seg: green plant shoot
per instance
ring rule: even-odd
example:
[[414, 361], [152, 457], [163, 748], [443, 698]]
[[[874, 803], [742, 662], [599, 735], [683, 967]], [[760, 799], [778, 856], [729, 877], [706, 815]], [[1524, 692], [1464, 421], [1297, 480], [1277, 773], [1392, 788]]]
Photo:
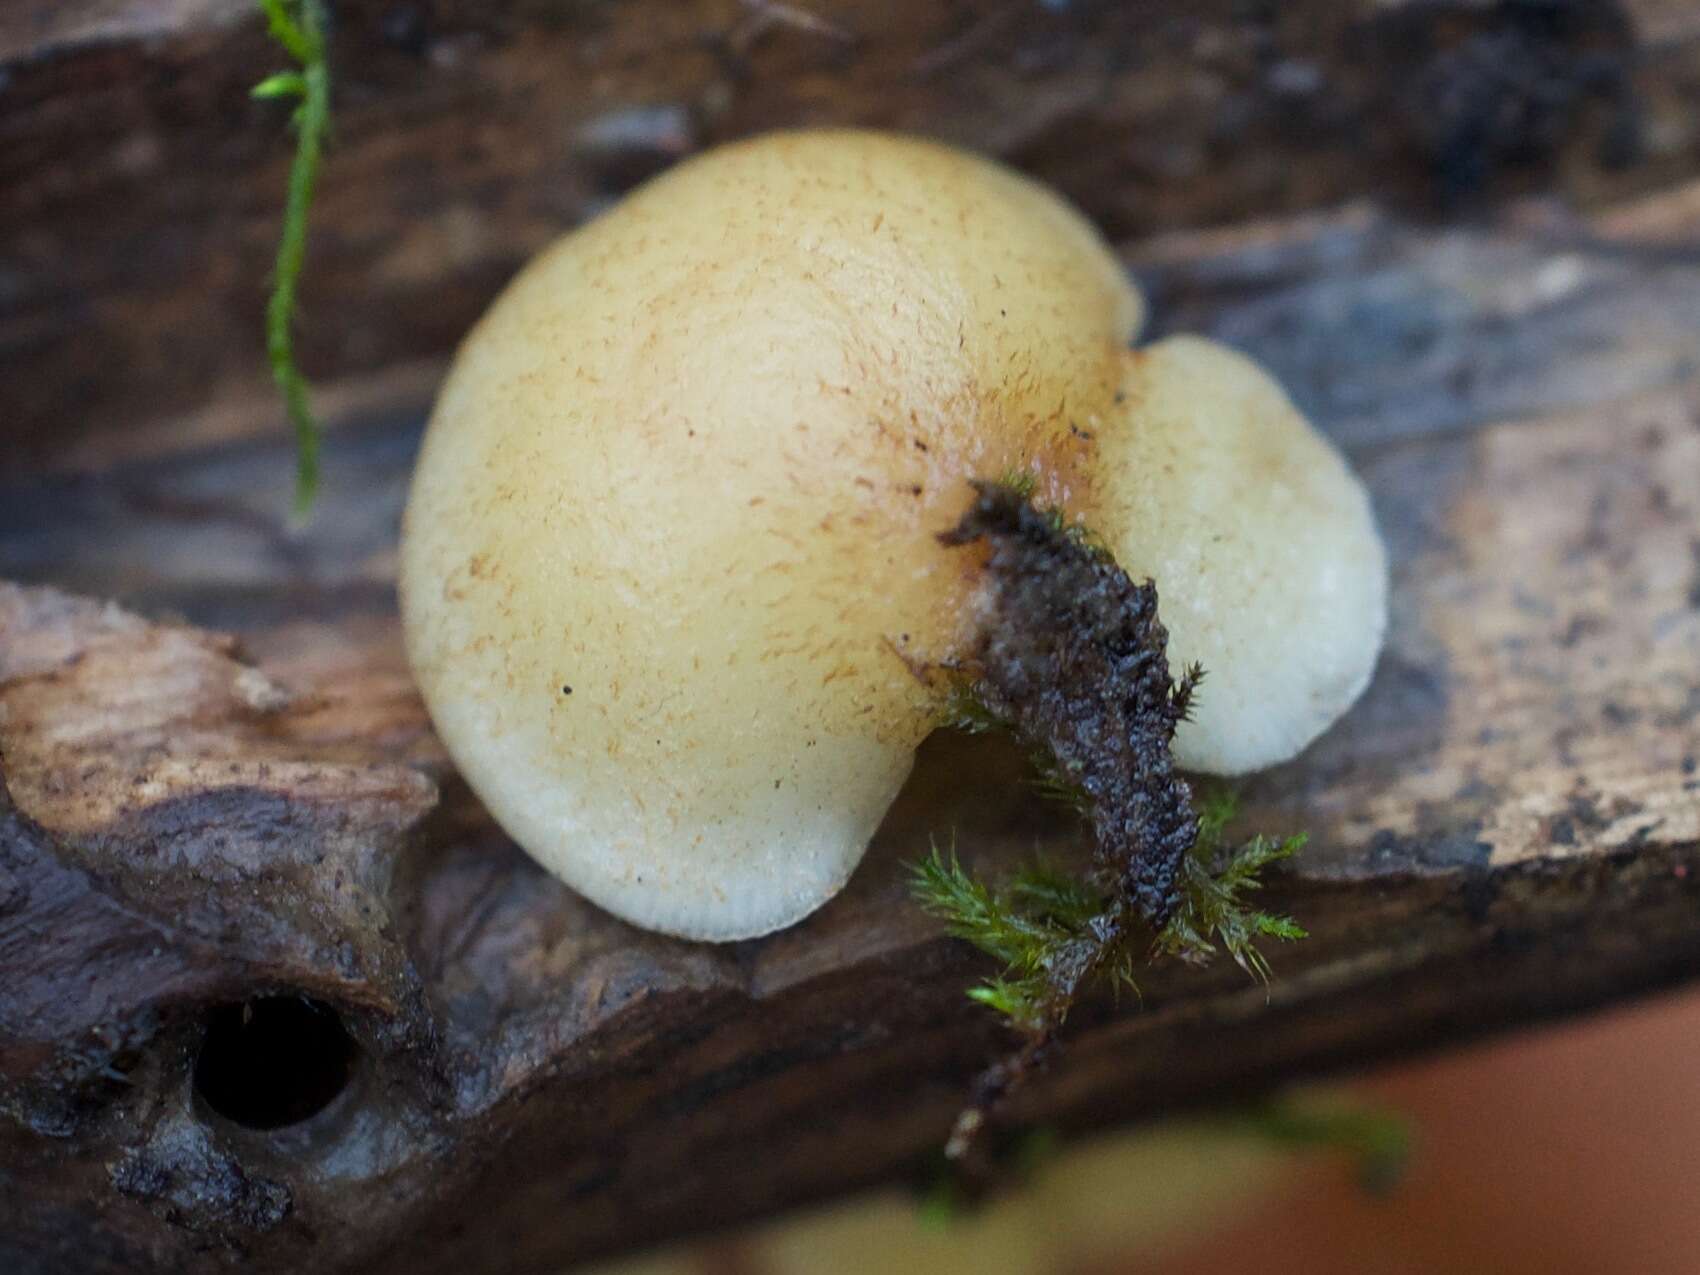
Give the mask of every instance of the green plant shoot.
[[[935, 844], [928, 856], [910, 866], [912, 890], [922, 908], [944, 922], [948, 933], [969, 942], [1002, 964], [1002, 972], [969, 989], [970, 998], [1000, 1013], [1021, 1031], [1035, 1030], [1058, 1008], [1050, 975], [1080, 944], [1093, 942], [1092, 922], [1106, 911], [1110, 902], [1087, 884], [1041, 865], [1026, 867], [995, 891], [963, 868], [954, 851], [941, 852]], [[1222, 949], [1252, 976], [1266, 982], [1271, 970], [1256, 944], [1260, 937], [1288, 941], [1305, 938], [1305, 931], [1290, 918], [1256, 909], [1247, 900], [1265, 868], [1295, 855], [1305, 843], [1302, 835], [1276, 841], [1259, 837], [1232, 848], [1223, 836], [1237, 806], [1232, 794], [1222, 789], [1199, 804], [1199, 835], [1185, 861], [1180, 907], [1150, 943], [1150, 957], [1169, 956], [1200, 964]], [[1136, 991], [1136, 952], [1124, 946], [1101, 969], [1110, 985]]]
[[268, 360], [295, 434], [297, 459], [294, 510], [297, 519], [305, 519], [313, 507], [318, 485], [320, 426], [310, 407], [308, 385], [296, 362], [293, 333], [299, 280], [305, 259], [308, 217], [330, 121], [330, 87], [326, 39], [326, 17], [322, 0], [258, 0], [272, 38], [297, 64], [300, 69], [271, 75], [251, 89], [255, 99], [294, 101], [289, 123], [296, 135], [296, 150], [290, 170], [282, 228], [275, 262], [273, 288], [265, 316]]

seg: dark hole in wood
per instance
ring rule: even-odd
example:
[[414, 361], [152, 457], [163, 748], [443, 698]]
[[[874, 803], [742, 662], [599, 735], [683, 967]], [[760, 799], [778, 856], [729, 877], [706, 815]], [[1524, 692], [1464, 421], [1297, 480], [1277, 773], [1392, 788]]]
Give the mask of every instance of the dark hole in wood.
[[208, 1015], [206, 1036], [194, 1066], [194, 1088], [213, 1111], [236, 1124], [253, 1129], [275, 1129], [303, 1122], [327, 1107], [342, 1091], [351, 1077], [358, 1049], [333, 1007], [302, 996], [272, 996], [217, 1007]]

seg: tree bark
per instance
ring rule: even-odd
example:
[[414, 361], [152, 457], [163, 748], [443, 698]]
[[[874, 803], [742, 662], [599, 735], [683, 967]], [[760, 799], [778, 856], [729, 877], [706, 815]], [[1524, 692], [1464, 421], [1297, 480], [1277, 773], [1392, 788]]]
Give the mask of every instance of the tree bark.
[[[1368, 194], [1426, 212], [1474, 212], [1523, 191], [1557, 189], [1588, 205], [1663, 186], [1700, 169], [1700, 17], [1666, 0], [1486, 4], [1473, 0], [1287, 0], [1283, 3], [990, 0], [524, 0], [341, 0], [333, 6], [334, 134], [313, 218], [300, 341], [305, 369], [330, 382], [444, 357], [520, 262], [650, 174], [697, 148], [778, 126], [853, 124], [919, 131], [1000, 156], [1063, 190], [1115, 239], [1318, 208]], [[266, 40], [253, 0], [13, 0], [0, 15], [0, 359], [30, 369], [10, 381], [0, 443], [13, 463], [97, 462], [154, 435], [224, 435], [273, 426], [260, 331], [291, 147], [282, 106], [249, 100], [248, 89], [285, 60]]]
[[[0, 1266], [9, 1271], [537, 1271], [894, 1178], [940, 1147], [970, 1075], [1005, 1043], [996, 1022], [962, 995], [985, 964], [908, 903], [901, 865], [941, 835], [994, 878], [1036, 850], [1065, 859], [1083, 848], [1081, 831], [1024, 786], [1021, 758], [996, 739], [936, 736], [845, 893], [802, 925], [762, 940], [715, 948], [638, 932], [599, 912], [533, 866], [495, 828], [447, 763], [406, 674], [393, 607], [394, 530], [420, 421], [401, 413], [333, 435], [321, 510], [305, 535], [286, 530], [290, 457], [283, 441], [228, 442], [118, 463], [99, 477], [12, 473], [1, 486], [0, 612]], [[1155, 239], [1131, 259], [1164, 323], [1232, 340], [1267, 362], [1366, 475], [1393, 556], [1393, 621], [1387, 650], [1365, 700], [1303, 757], [1244, 785], [1246, 831], [1310, 831], [1311, 846], [1270, 892], [1313, 936], [1270, 953], [1277, 975], [1267, 992], [1231, 967], [1149, 969], [1140, 1002], [1090, 1003], [1070, 1018], [1066, 1056], [1015, 1114], [1082, 1128], [1240, 1095], [1282, 1080], [1614, 1001], [1700, 972], [1700, 381], [1700, 259], [1690, 187], [1581, 222], [1526, 204], [1477, 229], [1422, 229], [1364, 210]], [[229, 1046], [247, 1030], [282, 1023], [279, 1061]]]

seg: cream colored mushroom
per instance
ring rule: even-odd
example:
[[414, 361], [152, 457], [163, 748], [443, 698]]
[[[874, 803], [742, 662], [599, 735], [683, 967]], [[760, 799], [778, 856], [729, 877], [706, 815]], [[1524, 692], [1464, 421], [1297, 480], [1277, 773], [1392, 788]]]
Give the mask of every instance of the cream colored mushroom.
[[1156, 580], [1172, 661], [1196, 662], [1206, 670], [1206, 680], [1175, 740], [1175, 758], [1182, 767], [1231, 776], [1292, 758], [1344, 713], [1367, 686], [1385, 629], [1387, 567], [1366, 494], [1338, 452], [1306, 422], [1279, 386], [1252, 361], [1214, 342], [1181, 335], [1127, 355], [1121, 409], [1098, 440], [1096, 495], [1089, 521], [1129, 575]]
[[1251, 364], [1203, 342], [1173, 341], [1130, 355], [1142, 305], [1092, 227], [1053, 195], [992, 163], [921, 141], [863, 132], [776, 134], [699, 156], [655, 180], [533, 261], [469, 335], [442, 390], [418, 464], [404, 522], [400, 585], [410, 659], [442, 741], [493, 815], [530, 854], [598, 904], [639, 925], [706, 940], [755, 936], [798, 921], [842, 887], [938, 717], [940, 688], [914, 671], [956, 659], [972, 645], [979, 558], [937, 543], [972, 499], [968, 479], [1032, 470], [1039, 498], [1099, 528], [1132, 571], [1156, 575], [1174, 656], [1210, 666], [1199, 716], [1178, 745], [1189, 764], [1234, 771], [1290, 756], [1344, 709], [1365, 683], [1380, 640], [1385, 567], [1363, 493], [1338, 457]]

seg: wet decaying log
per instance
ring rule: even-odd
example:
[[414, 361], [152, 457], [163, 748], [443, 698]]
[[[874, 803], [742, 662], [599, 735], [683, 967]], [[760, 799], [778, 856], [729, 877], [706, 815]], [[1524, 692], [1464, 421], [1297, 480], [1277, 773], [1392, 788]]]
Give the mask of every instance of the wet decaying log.
[[[1022, 783], [1022, 759], [996, 739], [936, 736], [847, 891], [804, 925], [766, 939], [715, 948], [640, 933], [602, 914], [532, 866], [492, 825], [443, 758], [405, 671], [393, 607], [394, 534], [420, 418], [402, 411], [334, 432], [321, 513], [305, 535], [286, 530], [290, 456], [282, 440], [233, 441], [118, 463], [99, 473], [17, 473], [0, 478], [0, 605], [0, 1268], [10, 1271], [535, 1271], [907, 1174], [941, 1142], [968, 1078], [1001, 1042], [995, 1022], [961, 995], [981, 964], [909, 905], [900, 864], [941, 834], [990, 875], [1034, 852], [1077, 853], [1081, 834]], [[1095, 1127], [1628, 996], [1700, 973], [1700, 251], [1692, 186], [1580, 221], [1525, 203], [1476, 228], [1426, 229], [1366, 209], [1155, 240], [1130, 255], [1164, 325], [1216, 333], [1265, 359], [1367, 475], [1394, 558], [1393, 630], [1376, 679], [1359, 708], [1299, 760], [1246, 784], [1246, 829], [1311, 831], [1312, 845], [1270, 892], [1314, 937], [1278, 952], [1268, 994], [1231, 968], [1150, 970], [1142, 1001], [1077, 1010], [1066, 1061], [1026, 1096], [1022, 1116]]]
[[1129, 250], [1161, 328], [1207, 332], [1261, 357], [1366, 473], [1396, 564], [1390, 646], [1364, 703], [1300, 760], [1244, 785], [1247, 830], [1310, 830], [1312, 846], [1271, 892], [1314, 936], [1279, 953], [1268, 995], [1230, 968], [1150, 970], [1141, 1002], [1077, 1010], [1067, 1058], [1016, 1114], [1083, 1128], [1239, 1095], [1283, 1079], [1599, 1004], [1700, 973], [1700, 186], [1700, 19], [1681, 0], [1297, 0], [1281, 5], [1000, 0], [341, 1], [335, 4], [338, 128], [314, 223], [303, 352], [334, 418], [321, 511], [305, 535], [286, 529], [290, 466], [257, 337], [289, 147], [276, 112], [246, 93], [277, 62], [246, 0], [25, 0], [0, 11], [0, 369], [0, 739], [0, 1271], [536, 1271], [908, 1174], [941, 1142], [969, 1076], [1002, 1044], [996, 1024], [960, 994], [982, 966], [907, 903], [900, 864], [941, 835], [992, 876], [1032, 853], [1077, 854], [1081, 834], [1022, 783], [1022, 759], [998, 740], [936, 737], [847, 892], [804, 925], [764, 940], [711, 948], [634, 932], [537, 871], [488, 821], [435, 742], [402, 659], [392, 598], [396, 515], [439, 361], [520, 260], [651, 172], [700, 147], [776, 125], [843, 122], [915, 129], [995, 153], [1061, 186]]
[[[334, 9], [335, 133], [315, 215], [301, 338], [305, 367], [322, 380], [382, 375], [379, 387], [348, 385], [347, 402], [384, 401], [416, 362], [443, 357], [519, 262], [649, 174], [699, 147], [777, 126], [849, 123], [916, 130], [995, 153], [1061, 187], [1115, 238], [1297, 212], [1369, 193], [1423, 213], [1471, 211], [1527, 189], [1557, 189], [1588, 206], [1667, 185], [1700, 169], [1700, 14], [1685, 0], [1301, 0], [784, 0], [337, 0]], [[32, 369], [9, 383], [0, 443], [13, 457], [97, 461], [161, 434], [228, 434], [254, 425], [266, 378], [258, 332], [290, 154], [279, 106], [249, 100], [248, 87], [281, 64], [248, 0], [11, 0], [0, 8], [0, 359]]]

